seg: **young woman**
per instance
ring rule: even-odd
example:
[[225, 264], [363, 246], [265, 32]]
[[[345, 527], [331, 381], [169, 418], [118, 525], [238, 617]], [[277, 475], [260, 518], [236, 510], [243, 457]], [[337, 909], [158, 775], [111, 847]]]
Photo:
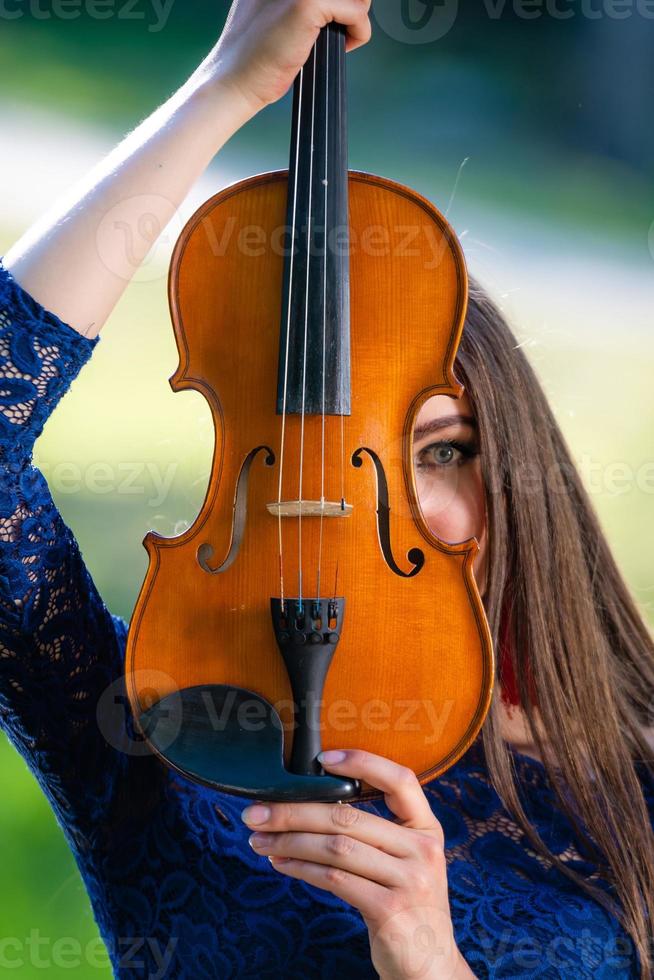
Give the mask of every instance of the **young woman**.
[[369, 39], [368, 0], [235, 0], [220, 41], [181, 90], [122, 143], [57, 212], [48, 216], [9, 251], [0, 270], [0, 713], [4, 729], [32, 768], [55, 811], [78, 863], [117, 976], [187, 978], [346, 976], [391, 978], [497, 976], [652, 977], [652, 916], [654, 912], [654, 765], [650, 715], [654, 690], [654, 646], [619, 574], [537, 381], [497, 309], [474, 283], [456, 370], [467, 391], [459, 402], [441, 395], [427, 402], [418, 421], [415, 464], [422, 507], [435, 532], [451, 542], [476, 535], [481, 545], [476, 570], [499, 657], [496, 697], [479, 739], [447, 774], [421, 787], [413, 774], [390, 760], [348, 747], [323, 761], [332, 772], [364, 779], [384, 792], [384, 804], [251, 806], [176, 777], [152, 755], [118, 748], [134, 734], [129, 717], [108, 737], [107, 703], [119, 701], [127, 624], [107, 611], [38, 470], [30, 464], [33, 441], [97, 344], [97, 336], [149, 246], [136, 234], [126, 256], [121, 223], [135, 228], [146, 211], [164, 226], [210, 159], [241, 125], [288, 90], [323, 25], [334, 19], [348, 28], [348, 51]]

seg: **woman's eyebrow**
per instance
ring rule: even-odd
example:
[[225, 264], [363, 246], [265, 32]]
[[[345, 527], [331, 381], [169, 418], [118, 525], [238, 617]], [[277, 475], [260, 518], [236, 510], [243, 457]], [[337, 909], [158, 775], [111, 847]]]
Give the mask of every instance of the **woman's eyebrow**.
[[476, 422], [474, 418], [470, 416], [458, 415], [451, 415], [429, 420], [414, 428], [414, 440], [418, 440], [426, 436], [450, 427], [456, 425], [466, 425], [472, 428], [476, 428]]

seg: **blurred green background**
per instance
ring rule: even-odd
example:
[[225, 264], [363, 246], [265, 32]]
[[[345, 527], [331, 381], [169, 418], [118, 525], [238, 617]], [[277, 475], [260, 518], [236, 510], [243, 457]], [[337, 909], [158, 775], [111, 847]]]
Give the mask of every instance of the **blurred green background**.
[[[507, 313], [546, 387], [619, 561], [645, 616], [654, 623], [654, 584], [652, 580], [654, 465], [652, 380], [654, 376], [653, 304], [654, 134], [650, 116], [654, 97], [654, 24], [635, 3], [610, 4], [608, 0], [522, 6], [517, 3], [438, 4], [439, 37], [415, 27], [426, 8], [421, 0], [375, 0], [373, 43], [349, 57], [351, 166], [390, 176], [417, 189], [446, 211], [462, 241], [469, 265]], [[35, 454], [64, 516], [75, 532], [100, 592], [111, 610], [129, 618], [147, 565], [141, 540], [150, 527], [171, 536], [193, 522], [207, 486], [213, 442], [212, 422], [205, 401], [193, 392], [173, 395], [166, 381], [178, 363], [166, 302], [166, 259], [185, 219], [203, 199], [235, 179], [287, 165], [290, 107], [288, 97], [259, 115], [230, 141], [167, 231], [111, 319], [93, 358], [48, 425]], [[0, 55], [3, 83], [0, 99], [0, 254], [64, 190], [185, 79], [220, 32], [228, 6], [191, 0], [104, 4], [101, 20], [91, 0], [57, 5], [41, 0], [13, 0], [0, 10]], [[13, 971], [23, 977], [42, 976], [25, 941], [38, 930], [45, 959], [57, 939], [70, 937], [94, 955], [81, 954], [79, 967], [58, 965], [50, 955], [49, 976], [109, 976], [97, 953], [97, 931], [77, 870], [47, 804], [21, 759], [3, 737], [0, 746], [4, 791], [0, 814], [0, 939], [19, 938], [22, 955], [9, 948], [3, 970], [23, 956]]]

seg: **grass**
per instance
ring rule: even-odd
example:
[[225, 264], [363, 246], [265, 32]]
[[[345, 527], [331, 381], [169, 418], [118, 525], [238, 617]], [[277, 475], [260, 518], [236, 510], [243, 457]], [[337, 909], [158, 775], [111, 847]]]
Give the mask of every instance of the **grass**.
[[99, 938], [89, 901], [75, 862], [46, 799], [22, 758], [6, 738], [0, 739], [0, 769], [3, 785], [3, 801], [0, 810], [0, 835], [3, 841], [0, 904], [0, 969], [26, 980], [47, 976], [57, 980], [73, 977], [101, 979], [112, 975], [104, 945]]

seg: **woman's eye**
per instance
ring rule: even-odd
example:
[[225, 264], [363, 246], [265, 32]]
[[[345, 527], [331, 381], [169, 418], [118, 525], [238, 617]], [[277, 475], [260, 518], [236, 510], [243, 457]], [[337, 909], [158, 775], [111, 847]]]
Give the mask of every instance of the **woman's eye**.
[[477, 454], [473, 446], [468, 446], [450, 443], [440, 442], [426, 447], [419, 452], [416, 457], [416, 465], [418, 469], [434, 469], [460, 465]]
[[443, 446], [439, 447], [435, 447], [433, 453], [434, 461], [440, 464], [446, 464], [450, 463], [455, 459], [456, 451], [453, 446]]

